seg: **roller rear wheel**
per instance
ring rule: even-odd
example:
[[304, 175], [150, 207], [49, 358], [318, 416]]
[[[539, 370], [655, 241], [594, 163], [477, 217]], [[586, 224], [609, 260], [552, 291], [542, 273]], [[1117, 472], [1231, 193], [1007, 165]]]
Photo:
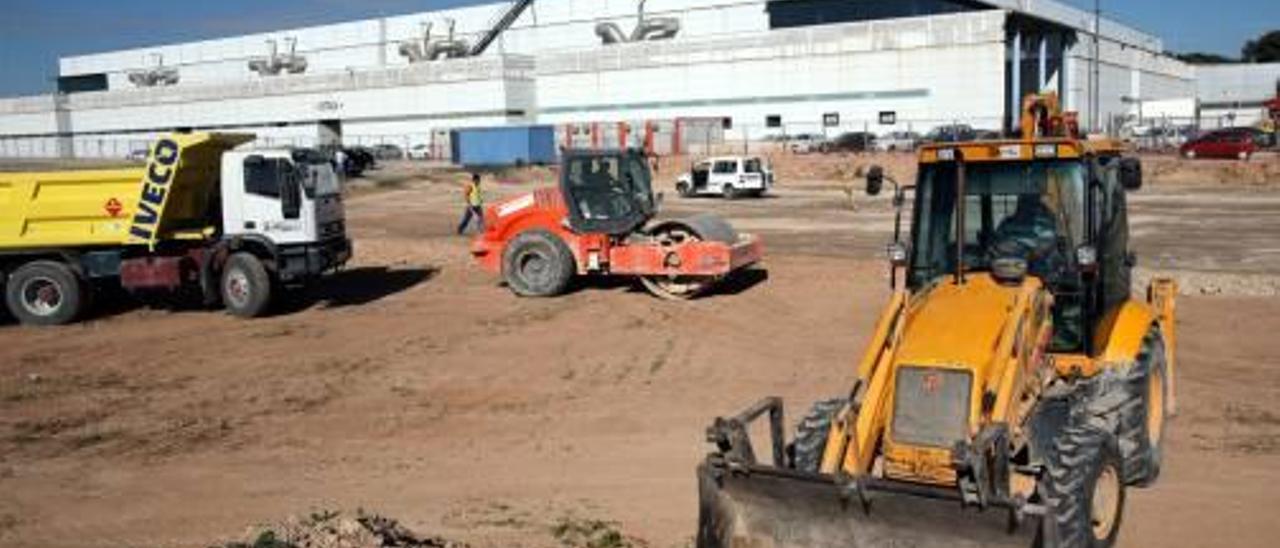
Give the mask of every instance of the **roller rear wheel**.
[[571, 250], [555, 234], [539, 229], [534, 229], [519, 234], [507, 245], [503, 255], [503, 276], [509, 287], [516, 294], [523, 297], [550, 297], [562, 294], [568, 287], [577, 271], [577, 266]]

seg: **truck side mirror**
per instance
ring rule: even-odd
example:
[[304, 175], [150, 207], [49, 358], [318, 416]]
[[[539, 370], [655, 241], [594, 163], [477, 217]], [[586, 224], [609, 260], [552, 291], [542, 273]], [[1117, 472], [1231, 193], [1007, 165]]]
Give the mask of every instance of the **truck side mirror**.
[[883, 187], [885, 176], [883, 168], [878, 165], [874, 165], [869, 168], [866, 177], [866, 191], [869, 196], [875, 196], [879, 195]]
[[1143, 182], [1143, 171], [1141, 163], [1137, 158], [1121, 158], [1119, 164], [1119, 178], [1122, 186], [1128, 191], [1136, 191], [1142, 188]]
[[292, 164], [282, 164], [288, 167], [279, 174], [279, 178], [281, 186], [280, 191], [282, 213], [283, 219], [296, 219], [300, 218], [301, 212], [301, 187], [299, 178], [297, 172], [292, 168]]

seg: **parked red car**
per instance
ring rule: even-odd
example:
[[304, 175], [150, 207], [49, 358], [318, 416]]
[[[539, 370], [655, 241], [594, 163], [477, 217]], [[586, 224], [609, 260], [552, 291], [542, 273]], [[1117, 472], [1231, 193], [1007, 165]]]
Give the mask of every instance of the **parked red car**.
[[1253, 135], [1249, 132], [1239, 131], [1214, 131], [1206, 134], [1189, 141], [1180, 148], [1181, 155], [1188, 159], [1201, 158], [1227, 158], [1247, 160], [1258, 151], [1258, 146]]

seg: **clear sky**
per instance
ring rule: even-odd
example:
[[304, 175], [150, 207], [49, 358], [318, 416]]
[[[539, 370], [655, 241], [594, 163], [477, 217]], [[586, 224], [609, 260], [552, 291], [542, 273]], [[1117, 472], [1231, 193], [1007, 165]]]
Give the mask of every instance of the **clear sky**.
[[[489, 2], [493, 0], [223, 0], [215, 2], [182, 2], [151, 0], [5, 0], [0, 5], [0, 97], [51, 91], [59, 56], [195, 40], [413, 12]], [[1237, 56], [1245, 40], [1261, 35], [1265, 30], [1280, 29], [1280, 0], [1103, 0], [1104, 11], [1118, 20], [1163, 37], [1169, 49], [1176, 52], [1201, 51]], [[1091, 10], [1092, 0], [1064, 0]]]

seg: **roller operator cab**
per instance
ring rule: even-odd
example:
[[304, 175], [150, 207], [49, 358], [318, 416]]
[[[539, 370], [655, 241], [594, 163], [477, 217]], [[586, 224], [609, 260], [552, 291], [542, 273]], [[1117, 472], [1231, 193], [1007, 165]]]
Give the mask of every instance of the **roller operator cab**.
[[630, 150], [597, 151], [563, 151], [559, 184], [494, 204], [485, 213], [485, 231], [472, 243], [472, 254], [482, 268], [501, 275], [510, 289], [522, 297], [547, 297], [563, 293], [576, 275], [636, 277], [654, 295], [673, 300], [695, 298], [734, 272], [759, 262], [762, 250], [758, 237], [737, 233], [725, 220], [705, 214], [683, 219], [654, 221], [661, 197], [654, 195], [648, 161], [641, 152]]
[[[1173, 409], [1175, 283], [1157, 277], [1143, 296], [1131, 296], [1131, 270], [1137, 259], [1129, 247], [1126, 195], [1141, 186], [1141, 167], [1114, 143], [1028, 133], [1022, 140], [930, 145], [921, 150], [917, 181], [900, 186], [877, 167], [870, 171], [867, 190], [874, 195], [890, 182], [898, 209], [913, 204], [909, 235], [890, 244], [893, 290], [847, 392], [817, 403], [799, 422], [791, 442], [784, 440], [782, 400], [769, 397], [735, 417], [717, 419], [706, 434], [717, 450], [698, 469], [701, 509], [698, 546], [1015, 546], [1106, 547], [1119, 535], [1127, 487], [1151, 486], [1159, 476], [1165, 416]], [[767, 415], [771, 422], [772, 460], [758, 459], [750, 445], [749, 423]]]
[[161, 137], [152, 147], [144, 169], [0, 174], [0, 266], [8, 309], [21, 323], [40, 325], [66, 324], [80, 317], [94, 298], [116, 294], [107, 290], [113, 285], [145, 299], [183, 297], [209, 305], [220, 303], [236, 316], [251, 317], [266, 314], [280, 289], [299, 285], [343, 266], [351, 256], [339, 181], [329, 157], [307, 149], [244, 149], [239, 147], [253, 139], [248, 135], [192, 133]]

